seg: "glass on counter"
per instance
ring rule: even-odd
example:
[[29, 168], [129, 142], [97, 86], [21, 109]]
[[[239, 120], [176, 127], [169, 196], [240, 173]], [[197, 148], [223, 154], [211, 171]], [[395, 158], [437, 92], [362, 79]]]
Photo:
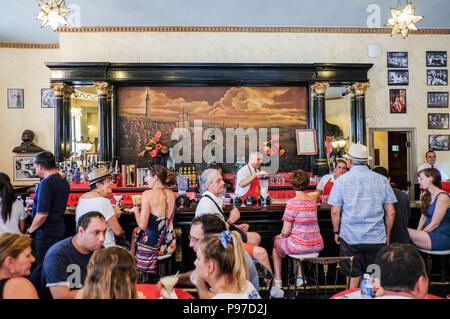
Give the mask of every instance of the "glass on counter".
[[142, 203], [142, 195], [132, 195], [131, 198], [132, 198], [133, 206], [138, 206], [140, 207]]

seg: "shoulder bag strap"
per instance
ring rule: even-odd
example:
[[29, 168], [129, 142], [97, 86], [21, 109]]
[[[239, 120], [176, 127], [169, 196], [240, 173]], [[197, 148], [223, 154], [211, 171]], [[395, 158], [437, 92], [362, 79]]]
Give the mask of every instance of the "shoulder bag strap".
[[205, 197], [206, 197], [210, 199], [215, 205], [219, 211], [222, 215], [224, 219], [226, 222], [227, 223], [231, 225], [236, 226], [228, 221], [227, 222], [227, 218], [224, 213], [221, 207], [215, 202], [213, 198], [207, 194], [204, 195], [202, 196]]

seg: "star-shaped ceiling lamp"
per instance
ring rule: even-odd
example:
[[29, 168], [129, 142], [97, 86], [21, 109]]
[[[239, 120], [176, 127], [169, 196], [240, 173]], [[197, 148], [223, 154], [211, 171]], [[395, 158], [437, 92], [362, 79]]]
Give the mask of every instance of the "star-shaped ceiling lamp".
[[38, 3], [41, 9], [41, 11], [37, 17], [38, 20], [42, 20], [41, 28], [46, 27], [44, 26], [50, 25], [55, 32], [59, 24], [64, 25], [69, 25], [69, 24], [65, 17], [71, 10], [63, 6], [65, 0], [61, 0], [57, 3], [55, 0], [51, 0], [47, 3], [45, 3], [41, 0], [37, 0]]
[[386, 26], [392, 26], [393, 28], [391, 36], [400, 32], [404, 40], [407, 36], [409, 30], [417, 30], [414, 24], [415, 23], [423, 19], [423, 16], [415, 16], [415, 8], [412, 8], [412, 3], [408, 3], [403, 10], [400, 10], [392, 8], [391, 9], [392, 18], [387, 20]]

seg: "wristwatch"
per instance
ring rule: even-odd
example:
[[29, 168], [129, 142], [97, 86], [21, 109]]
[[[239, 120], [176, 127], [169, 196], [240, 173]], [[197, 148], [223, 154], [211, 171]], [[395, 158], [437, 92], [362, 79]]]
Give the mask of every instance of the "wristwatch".
[[339, 234], [339, 229], [338, 231], [334, 231], [334, 234]]
[[31, 236], [32, 235], [34, 234], [32, 233], [28, 230], [27, 229], [26, 234], [27, 234]]

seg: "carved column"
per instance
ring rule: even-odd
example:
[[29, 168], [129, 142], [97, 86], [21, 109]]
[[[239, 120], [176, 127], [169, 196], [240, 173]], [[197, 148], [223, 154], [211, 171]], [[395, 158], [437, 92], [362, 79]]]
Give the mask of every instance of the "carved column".
[[356, 96], [354, 87], [350, 86], [345, 90], [349, 93], [350, 99], [350, 139], [351, 143], [356, 143], [356, 135], [357, 137], [356, 130], [356, 103], [355, 96]]
[[113, 130], [112, 113], [112, 94], [113, 90], [112, 86], [109, 86], [107, 96], [106, 107], [107, 115], [107, 119], [106, 123], [107, 127], [107, 131], [108, 133], [106, 137], [107, 161], [111, 162], [112, 161], [113, 153], [112, 134]]
[[365, 95], [367, 88], [371, 85], [367, 82], [360, 82], [362, 83], [357, 83], [353, 85], [356, 95], [356, 141], [362, 144], [367, 145], [366, 131], [365, 114]]
[[328, 173], [328, 168], [326, 151], [325, 140], [325, 123], [326, 119], [325, 108], [325, 93], [329, 85], [329, 82], [316, 82], [314, 85], [314, 90], [317, 96], [317, 100], [316, 104], [317, 106], [315, 110], [315, 124], [317, 143], [318, 152], [316, 160], [317, 172], [318, 176]]
[[63, 162], [65, 155], [63, 146], [64, 144], [64, 137], [63, 133], [64, 121], [64, 105], [63, 101], [65, 93], [68, 87], [65, 83], [52, 83], [49, 87], [53, 89], [55, 98], [54, 128], [54, 154], [56, 162]]
[[63, 106], [63, 151], [64, 157], [65, 159], [70, 158], [71, 154], [71, 131], [70, 126], [71, 108], [70, 99], [71, 95], [74, 91], [73, 88], [69, 87], [64, 91]]
[[109, 83], [105, 82], [97, 82], [93, 84], [97, 91], [98, 95], [98, 119], [99, 117], [98, 130], [99, 133], [98, 140], [99, 145], [98, 150], [98, 162], [102, 163], [108, 162], [108, 154], [107, 143], [108, 137], [107, 137], [110, 132], [108, 132], [108, 126], [107, 95], [110, 87]]

